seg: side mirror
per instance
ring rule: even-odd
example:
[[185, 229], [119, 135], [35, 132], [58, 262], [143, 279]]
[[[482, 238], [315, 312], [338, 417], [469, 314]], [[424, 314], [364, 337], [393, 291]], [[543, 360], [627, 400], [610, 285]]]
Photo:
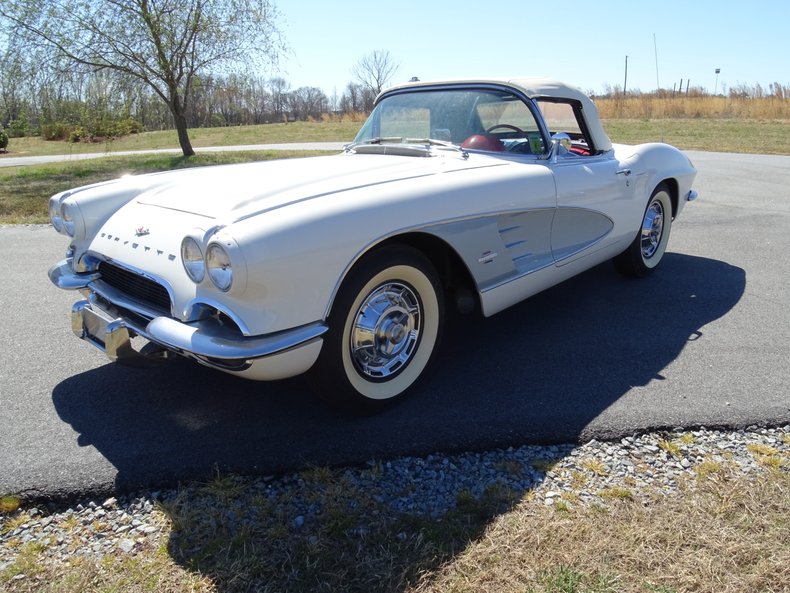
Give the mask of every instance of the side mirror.
[[562, 132], [551, 135], [551, 145], [549, 150], [545, 157], [545, 159], [555, 163], [560, 152], [570, 150], [572, 143], [570, 136], [567, 133]]
[[553, 135], [551, 139], [552, 141], [552, 145], [558, 144], [567, 150], [570, 150], [572, 143], [570, 136], [566, 133], [562, 132]]

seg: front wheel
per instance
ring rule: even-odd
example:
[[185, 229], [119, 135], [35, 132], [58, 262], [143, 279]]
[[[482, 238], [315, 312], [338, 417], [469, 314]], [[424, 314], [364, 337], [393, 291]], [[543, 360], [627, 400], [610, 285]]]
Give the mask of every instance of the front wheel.
[[627, 276], [634, 277], [645, 277], [654, 271], [661, 261], [665, 252], [669, 238], [672, 221], [672, 205], [669, 190], [665, 183], [661, 183], [654, 190], [648, 202], [638, 234], [626, 250], [613, 260], [618, 271]]
[[325, 336], [320, 357], [309, 374], [317, 392], [332, 404], [356, 411], [366, 412], [373, 411], [400, 399], [417, 380], [431, 359], [441, 334], [444, 314], [442, 289], [433, 266], [419, 251], [405, 247], [384, 247], [366, 257], [356, 265], [344, 282], [333, 305], [329, 320], [329, 330]]

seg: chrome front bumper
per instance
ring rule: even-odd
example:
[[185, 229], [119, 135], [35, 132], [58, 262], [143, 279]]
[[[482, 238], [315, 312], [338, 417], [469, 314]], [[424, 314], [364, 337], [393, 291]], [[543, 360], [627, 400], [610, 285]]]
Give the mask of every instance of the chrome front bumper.
[[132, 338], [139, 336], [163, 349], [187, 357], [214, 368], [260, 380], [277, 379], [295, 375], [305, 371], [315, 362], [322, 344], [321, 336], [329, 329], [322, 321], [291, 329], [261, 336], [244, 336], [236, 328], [225, 325], [213, 317], [187, 323], [166, 316], [157, 316], [150, 319], [123, 310], [104, 300], [92, 290], [90, 284], [98, 279], [98, 274], [75, 274], [66, 262], [61, 262], [48, 271], [51, 281], [60, 288], [80, 290], [87, 298], [72, 305], [71, 326], [75, 335], [103, 351], [111, 360], [137, 364], [147, 357], [133, 347]]
[[191, 323], [184, 323], [168, 317], [156, 317], [144, 326], [129, 318], [117, 317], [88, 300], [81, 300], [72, 305], [71, 327], [77, 337], [92, 343], [104, 351], [113, 360], [123, 358], [132, 334], [138, 335], [167, 349], [183, 355], [233, 363], [239, 363], [273, 355], [299, 346], [320, 337], [327, 329], [323, 323], [317, 323], [260, 337], [244, 337], [226, 329], [212, 319]]

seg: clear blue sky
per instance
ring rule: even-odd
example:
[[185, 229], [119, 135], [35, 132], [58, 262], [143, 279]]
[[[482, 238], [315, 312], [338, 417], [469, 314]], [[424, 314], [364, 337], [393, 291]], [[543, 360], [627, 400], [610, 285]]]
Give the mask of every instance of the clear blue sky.
[[604, 0], [541, 2], [525, 0], [335, 0], [276, 0], [282, 29], [291, 52], [281, 60], [281, 74], [293, 87], [318, 86], [331, 96], [335, 89], [339, 95], [353, 76], [350, 70], [360, 57], [374, 50], [387, 50], [400, 66], [392, 82], [403, 82], [415, 75], [422, 80], [453, 77], [531, 75], [552, 77], [572, 83], [586, 91], [601, 92], [605, 83], [623, 85], [625, 55], [628, 55], [628, 88], [650, 91], [656, 88], [655, 33], [660, 86], [670, 88], [682, 78], [713, 92], [716, 81], [715, 68], [720, 68], [718, 91], [740, 83], [767, 85], [773, 81], [790, 86], [790, 3], [786, 0], [716, 1], [682, 0]]

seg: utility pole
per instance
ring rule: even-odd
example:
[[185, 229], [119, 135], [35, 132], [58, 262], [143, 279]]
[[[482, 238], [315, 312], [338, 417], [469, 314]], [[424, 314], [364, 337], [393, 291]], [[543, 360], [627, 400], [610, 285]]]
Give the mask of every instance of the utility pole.
[[717, 93], [718, 77], [720, 73], [720, 68], [715, 68], [715, 74], [716, 76], [714, 88], [714, 97]]
[[657, 44], [656, 37], [655, 33], [653, 34], [654, 40], [654, 52], [655, 56], [656, 76], [656, 87], [657, 93], [660, 89], [659, 76], [658, 61]]
[[627, 86], [628, 64], [628, 57], [626, 54], [625, 59], [625, 73], [624, 78], [623, 93], [623, 97], [625, 98], [627, 91]]

